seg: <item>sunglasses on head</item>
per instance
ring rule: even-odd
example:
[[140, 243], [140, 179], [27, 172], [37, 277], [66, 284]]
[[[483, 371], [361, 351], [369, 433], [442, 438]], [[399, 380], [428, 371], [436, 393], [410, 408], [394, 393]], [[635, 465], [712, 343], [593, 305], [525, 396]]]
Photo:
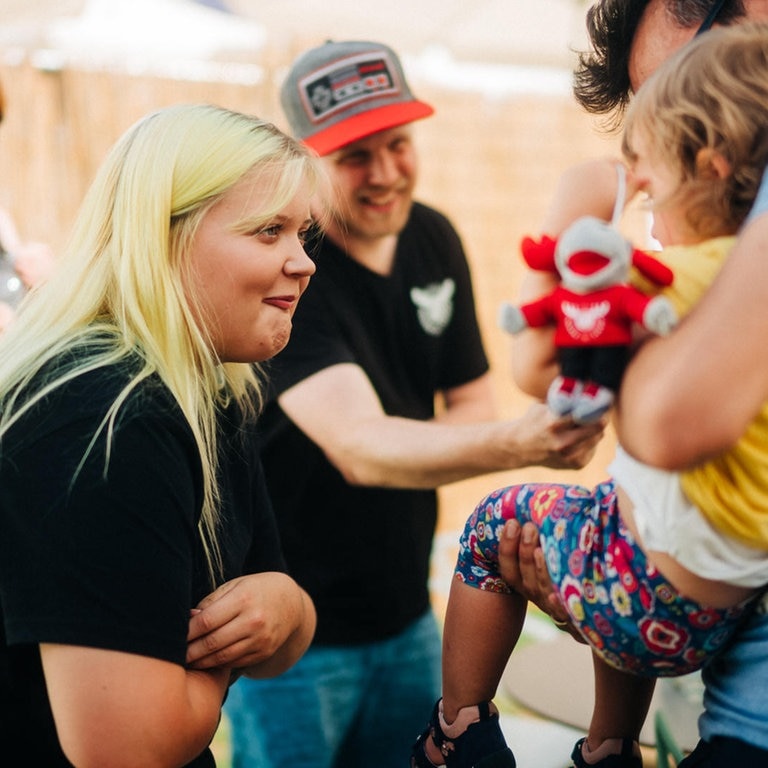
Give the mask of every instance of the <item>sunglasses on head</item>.
[[695, 36], [697, 36], [709, 30], [716, 21], [720, 12], [726, 3], [726, 0], [717, 0], [714, 4], [698, 29]]

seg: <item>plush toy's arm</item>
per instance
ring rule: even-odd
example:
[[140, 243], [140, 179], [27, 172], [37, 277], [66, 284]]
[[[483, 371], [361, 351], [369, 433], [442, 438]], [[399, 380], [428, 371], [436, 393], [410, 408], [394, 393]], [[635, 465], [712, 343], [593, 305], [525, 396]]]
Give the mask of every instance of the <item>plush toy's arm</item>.
[[514, 336], [529, 327], [528, 323], [520, 307], [507, 302], [503, 302], [499, 309], [498, 316], [498, 323], [501, 328]]
[[[523, 258], [528, 267], [537, 271], [557, 273], [554, 257], [556, 240], [544, 234], [538, 241], [528, 236], [524, 237], [520, 247]], [[521, 307], [505, 302], [500, 306], [497, 319], [500, 327], [509, 333], [515, 335], [532, 326], [538, 327], [547, 323], [532, 323], [524, 309], [539, 302], [532, 302]]]
[[499, 325], [505, 330], [512, 334], [516, 334], [527, 328], [539, 328], [554, 324], [556, 319], [557, 290], [529, 302], [518, 305], [503, 303], [500, 308], [498, 316]]
[[662, 286], [668, 286], [672, 284], [674, 279], [674, 272], [665, 264], [649, 254], [639, 250], [634, 250], [632, 254], [632, 264], [638, 271], [643, 276], [657, 285]]
[[650, 297], [634, 286], [624, 284], [620, 289], [622, 297], [623, 311], [624, 315], [653, 333], [660, 335], [666, 335], [676, 324], [678, 320], [677, 315], [672, 304], [667, 297], [661, 295]]
[[649, 301], [643, 313], [642, 324], [649, 330], [661, 336], [666, 335], [672, 330], [677, 323], [678, 319], [673, 306], [667, 298], [663, 296], [656, 296]]

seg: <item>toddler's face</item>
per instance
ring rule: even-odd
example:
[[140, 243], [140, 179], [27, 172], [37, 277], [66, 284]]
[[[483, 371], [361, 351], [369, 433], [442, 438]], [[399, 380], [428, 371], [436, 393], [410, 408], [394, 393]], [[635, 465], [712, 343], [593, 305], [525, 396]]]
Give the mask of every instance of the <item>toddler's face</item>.
[[686, 216], [686, 207], [682, 201], [672, 201], [679, 188], [681, 181], [679, 171], [660, 158], [646, 135], [641, 131], [636, 131], [633, 137], [633, 149], [632, 170], [639, 186], [648, 196], [653, 216], [652, 236], [664, 246], [695, 243], [701, 240], [688, 224]]

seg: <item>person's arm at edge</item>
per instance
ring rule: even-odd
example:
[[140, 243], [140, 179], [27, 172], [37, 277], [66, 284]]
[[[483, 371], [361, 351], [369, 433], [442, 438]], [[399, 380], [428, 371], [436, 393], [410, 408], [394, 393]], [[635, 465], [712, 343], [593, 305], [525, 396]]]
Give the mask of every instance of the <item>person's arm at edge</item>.
[[7, 251], [13, 255], [17, 252], [22, 242], [14, 221], [9, 211], [4, 208], [0, 207], [0, 245]]

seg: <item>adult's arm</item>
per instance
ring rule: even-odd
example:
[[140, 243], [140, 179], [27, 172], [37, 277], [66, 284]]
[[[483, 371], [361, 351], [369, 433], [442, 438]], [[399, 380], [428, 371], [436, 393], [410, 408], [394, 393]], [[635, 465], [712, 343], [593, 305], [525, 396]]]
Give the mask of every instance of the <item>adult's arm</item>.
[[[591, 457], [603, 431], [603, 424], [576, 426], [570, 420], [554, 418], [545, 406], [536, 403], [520, 418], [504, 421], [480, 421], [469, 423], [452, 423], [435, 420], [426, 421], [390, 416], [385, 413], [370, 381], [360, 367], [354, 364], [344, 363], [326, 368], [285, 391], [279, 398], [279, 404], [289, 418], [317, 444], [350, 483], [369, 486], [430, 488], [485, 473], [532, 465], [543, 465], [555, 468], [575, 468], [583, 466]], [[464, 402], [467, 413], [473, 410]]]
[[50, 247], [44, 243], [33, 241], [29, 241], [21, 244], [15, 254], [14, 266], [16, 271], [23, 282], [28, 288], [34, 287], [48, 279], [55, 267], [55, 257]]
[[442, 393], [443, 409], [436, 417], [436, 422], [456, 424], [489, 421], [497, 418], [497, 414], [491, 374], [487, 373], [467, 383], [448, 389]]
[[86, 647], [43, 643], [40, 648], [43, 667], [52, 710], [60, 743], [70, 762], [80, 768], [167, 768], [184, 765], [200, 754], [211, 741], [219, 722], [221, 706], [229, 677], [228, 670], [189, 670], [177, 664], [136, 654]]
[[768, 366], [764, 348], [768, 333], [768, 313], [765, 308], [768, 297], [768, 214], [764, 213], [748, 223], [716, 280], [700, 302], [669, 337], [647, 341], [635, 355], [627, 369], [620, 393], [618, 408], [617, 432], [624, 447], [637, 458], [652, 465], [673, 469], [681, 469], [701, 462], [730, 446], [738, 439], [768, 397]]
[[6, 329], [13, 321], [15, 317], [15, 312], [11, 306], [5, 302], [0, 302], [0, 332]]

